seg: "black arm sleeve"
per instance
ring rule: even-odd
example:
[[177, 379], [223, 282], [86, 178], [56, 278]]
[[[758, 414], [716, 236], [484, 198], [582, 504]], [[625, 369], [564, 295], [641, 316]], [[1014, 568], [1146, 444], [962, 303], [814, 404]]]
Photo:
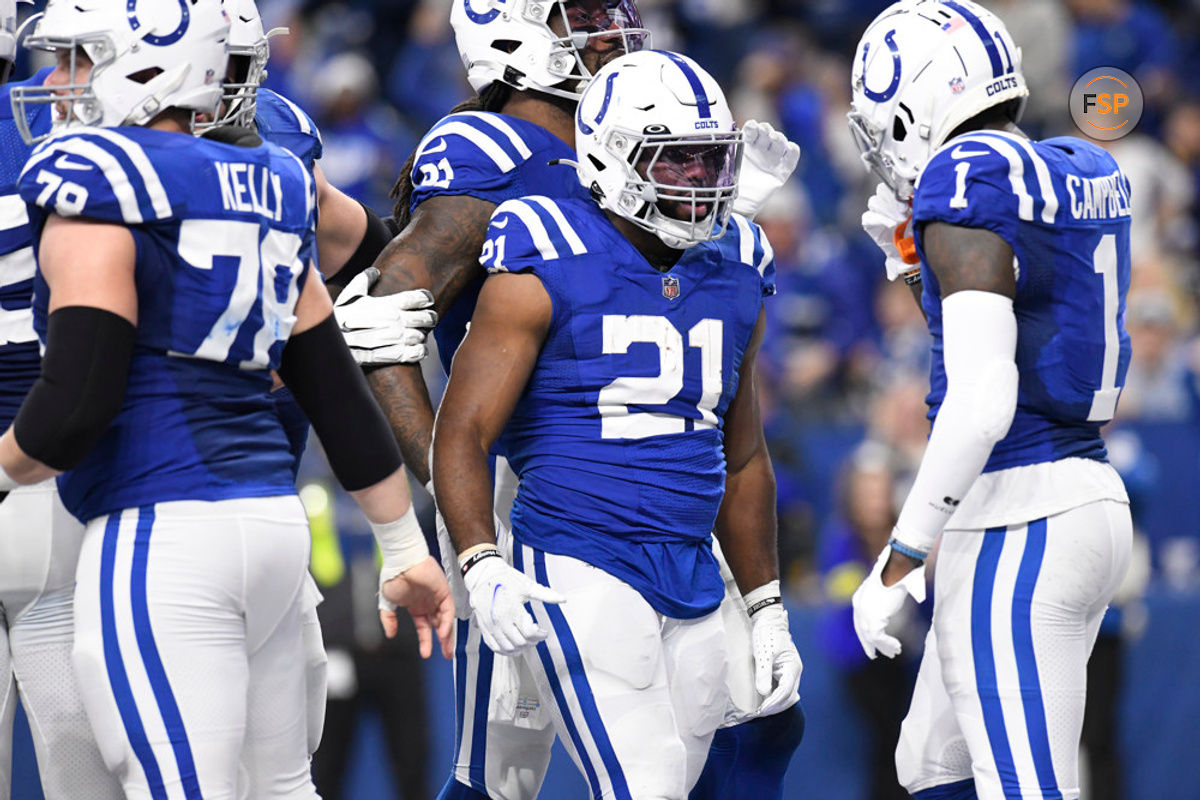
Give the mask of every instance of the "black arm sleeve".
[[279, 373], [315, 429], [335, 475], [347, 492], [367, 488], [395, 472], [403, 463], [400, 451], [382, 411], [375, 402], [362, 371], [354, 361], [331, 313], [321, 324], [289, 338], [282, 355]]
[[392, 239], [393, 235], [390, 229], [374, 211], [360, 202], [367, 216], [367, 227], [359, 246], [340, 270], [325, 282], [342, 289], [357, 275], [371, 266], [377, 257]]
[[24, 401], [14, 422], [14, 435], [19, 446], [29, 456], [57, 470], [64, 471], [75, 467], [98, 441], [122, 408], [136, 335], [136, 327], [123, 317], [105, 310], [80, 305], [55, 310], [48, 318], [47, 347], [41, 364], [41, 374]]

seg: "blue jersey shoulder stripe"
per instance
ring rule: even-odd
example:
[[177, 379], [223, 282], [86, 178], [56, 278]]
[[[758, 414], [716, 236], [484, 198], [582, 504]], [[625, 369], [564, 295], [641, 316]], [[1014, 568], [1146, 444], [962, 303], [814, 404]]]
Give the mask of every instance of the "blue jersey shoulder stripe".
[[729, 227], [731, 231], [736, 231], [738, 253], [738, 257], [741, 262], [754, 268], [761, 274], [767, 265], [773, 258], [773, 250], [759, 226], [737, 213], [731, 216], [733, 224]]
[[[1018, 146], [1012, 138], [1002, 135], [992, 135], [988, 132], [976, 131], [956, 138], [942, 146], [930, 160], [931, 164], [943, 151], [950, 150], [951, 157], [968, 159], [986, 154], [969, 152], [972, 147], [988, 147], [987, 156], [999, 156], [1007, 165], [1007, 175], [1010, 187], [1018, 202], [1018, 218], [1023, 221], [1034, 221], [1035, 194], [1041, 199], [1043, 215], [1048, 206], [1057, 211], [1057, 199], [1051, 186], [1045, 187], [1052, 202], [1047, 203], [1042, 187], [1036, 183], [1036, 168], [1023, 149]], [[964, 147], [963, 156], [956, 157], [955, 152]]]
[[506, 213], [511, 214], [519, 220], [528, 233], [530, 241], [544, 260], [556, 260], [565, 256], [569, 253], [582, 254], [586, 251], [578, 235], [565, 219], [560, 224], [561, 210], [555, 207], [556, 214], [540, 201], [552, 202], [545, 198], [528, 197], [506, 201], [501, 204], [493, 214], [493, 220]]
[[[981, 131], [976, 134], [989, 144], [999, 141], [1013, 145], [1023, 154], [1026, 165], [1032, 165], [1036, 181], [1036, 190], [1040, 198], [1042, 221], [1048, 224], [1054, 223], [1060, 205], [1048, 166], [1043, 158], [1039, 155], [1031, 142], [1026, 138], [996, 131]], [[1027, 181], [1027, 190], [1032, 194], [1033, 186], [1031, 181]]]
[[521, 161], [527, 159], [532, 156], [532, 151], [518, 132], [502, 115], [493, 113], [473, 111], [460, 112], [462, 116], [469, 117], [492, 127], [504, 135]]
[[6, 254], [15, 250], [29, 245], [30, 236], [29, 219], [25, 202], [18, 194], [13, 193], [0, 196], [0, 254]]
[[98, 168], [109, 185], [126, 221], [136, 225], [150, 218], [165, 219], [171, 217], [171, 207], [164, 187], [156, 171], [141, 146], [112, 130], [90, 128], [48, 140], [36, 149], [22, 173], [27, 173], [54, 158], [53, 167], [65, 158], [64, 164], [70, 164], [74, 158], [90, 161]]
[[445, 148], [444, 144], [439, 145], [438, 140], [445, 136], [455, 135], [467, 140], [485, 155], [503, 172], [508, 172], [516, 168], [518, 162], [525, 159], [509, 139], [492, 126], [468, 115], [454, 115], [439, 122], [426, 136], [419, 147], [417, 156], [418, 160], [427, 154]]

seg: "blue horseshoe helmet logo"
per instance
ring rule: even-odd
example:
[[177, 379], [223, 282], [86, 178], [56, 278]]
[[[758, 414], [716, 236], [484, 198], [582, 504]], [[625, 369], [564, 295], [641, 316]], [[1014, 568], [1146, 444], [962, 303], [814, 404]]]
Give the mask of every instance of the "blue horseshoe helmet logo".
[[480, 13], [473, 10], [472, 5], [472, 0], [463, 0], [464, 9], [467, 16], [472, 22], [479, 24], [487, 24], [496, 18], [500, 13], [499, 9], [495, 8], [485, 13]]
[[[612, 97], [614, 89], [614, 83], [618, 76], [618, 72], [614, 71], [608, 75], [606, 83], [605, 92], [601, 106], [594, 121], [596, 125], [600, 125], [607, 113]], [[582, 114], [582, 102], [577, 107], [577, 123], [580, 130], [586, 135], [590, 135], [594, 133], [594, 129], [584, 122]]]
[[899, 86], [901, 75], [901, 60], [899, 49], [894, 40], [895, 29], [885, 34], [884, 41], [892, 55], [893, 61], [893, 73], [891, 81], [887, 88], [881, 92], [877, 92], [868, 87], [866, 83], [866, 64], [870, 46], [869, 42], [864, 45], [862, 56], [863, 72], [863, 91], [868, 98], [876, 102], [885, 102], [893, 97]]
[[[148, 34], [143, 39], [146, 43], [157, 46], [167, 46], [180, 40], [186, 32], [190, 24], [190, 8], [187, 0], [178, 0], [181, 11], [181, 21], [175, 30], [165, 35]], [[127, 0], [126, 5], [128, 22], [135, 33], [143, 25], [137, 17], [136, 8], [138, 0]]]

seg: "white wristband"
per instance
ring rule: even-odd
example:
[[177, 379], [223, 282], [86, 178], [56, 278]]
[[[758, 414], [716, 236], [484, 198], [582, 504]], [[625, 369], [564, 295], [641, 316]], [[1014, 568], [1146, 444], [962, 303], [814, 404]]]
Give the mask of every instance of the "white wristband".
[[752, 616], [756, 612], [769, 606], [782, 604], [780, 581], [778, 579], [769, 582], [743, 595], [743, 602], [748, 614]]
[[6, 492], [14, 490], [22, 486], [17, 481], [10, 477], [6, 471], [0, 465], [0, 492]]
[[371, 528], [382, 555], [381, 580], [385, 582], [410, 569], [429, 557], [430, 553], [425, 539], [417, 519], [414, 509], [410, 506], [409, 510], [400, 518], [392, 522], [381, 524], [371, 523]]

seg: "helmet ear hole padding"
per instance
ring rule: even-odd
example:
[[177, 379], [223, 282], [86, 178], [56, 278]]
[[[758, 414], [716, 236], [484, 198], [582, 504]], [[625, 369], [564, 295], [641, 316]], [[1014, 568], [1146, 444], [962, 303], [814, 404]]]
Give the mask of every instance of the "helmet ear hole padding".
[[894, 117], [893, 124], [892, 137], [897, 143], [905, 140], [907, 133], [907, 129], [901, 117], [898, 115]]

